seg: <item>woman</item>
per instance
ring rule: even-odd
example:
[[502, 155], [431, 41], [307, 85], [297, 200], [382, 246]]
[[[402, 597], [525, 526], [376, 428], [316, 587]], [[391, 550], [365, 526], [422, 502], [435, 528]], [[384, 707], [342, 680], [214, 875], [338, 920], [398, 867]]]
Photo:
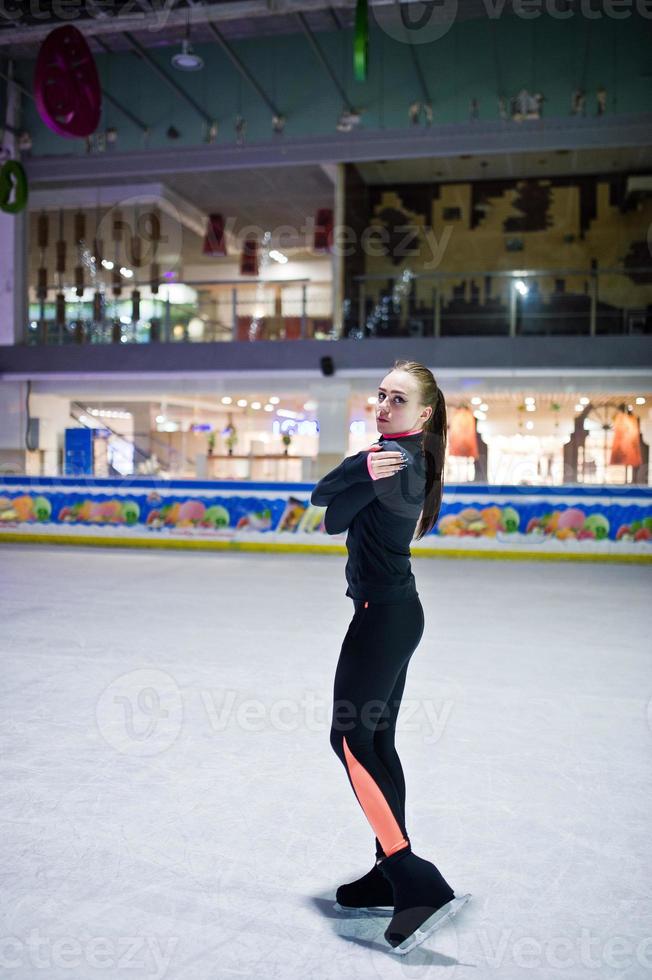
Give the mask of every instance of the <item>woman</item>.
[[419, 944], [468, 900], [468, 894], [459, 899], [434, 865], [413, 853], [405, 825], [405, 779], [394, 741], [396, 723], [410, 659], [424, 632], [424, 616], [410, 564], [410, 546], [419, 517], [418, 539], [432, 529], [440, 512], [447, 429], [445, 399], [429, 369], [415, 361], [399, 360], [380, 383], [377, 401], [377, 427], [381, 435], [376, 444], [345, 460], [318, 482], [310, 498], [313, 505], [326, 506], [325, 529], [331, 535], [347, 530], [346, 595], [353, 599], [355, 611], [341, 649], [335, 677], [331, 745], [343, 764], [354, 792], [376, 836], [376, 864], [364, 877], [337, 888], [335, 909], [373, 912], [388, 906], [394, 913], [384, 936], [395, 951], [403, 954]]

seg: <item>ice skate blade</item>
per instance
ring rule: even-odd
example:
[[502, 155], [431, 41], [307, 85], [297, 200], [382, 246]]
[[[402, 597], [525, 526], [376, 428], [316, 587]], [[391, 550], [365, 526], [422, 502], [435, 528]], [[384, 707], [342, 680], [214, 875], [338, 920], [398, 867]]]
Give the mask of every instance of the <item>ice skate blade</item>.
[[339, 902], [334, 902], [333, 909], [340, 914], [345, 914], [351, 917], [382, 916], [392, 917], [393, 913], [393, 906], [353, 907], [342, 906]]
[[454, 898], [439, 909], [431, 916], [412, 934], [396, 947], [390, 947], [390, 951], [399, 955], [404, 955], [421, 943], [446, 922], [452, 918], [471, 898], [471, 893]]

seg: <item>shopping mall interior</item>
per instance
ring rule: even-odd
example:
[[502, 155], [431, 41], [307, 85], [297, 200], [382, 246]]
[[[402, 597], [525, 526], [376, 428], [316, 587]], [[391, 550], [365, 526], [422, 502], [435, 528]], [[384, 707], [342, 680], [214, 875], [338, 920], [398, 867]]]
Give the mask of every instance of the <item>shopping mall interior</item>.
[[[53, 92], [46, 41], [57, 23], [29, 14], [2, 24], [0, 50], [5, 155], [21, 162], [29, 194], [22, 210], [9, 203], [0, 214], [4, 276], [0, 326], [0, 467], [3, 474], [66, 475], [65, 429], [93, 429], [92, 473], [99, 477], [158, 474], [162, 477], [314, 481], [336, 454], [354, 453], [377, 438], [373, 406], [378, 384], [397, 356], [429, 364], [445, 394], [449, 415], [448, 480], [497, 484], [650, 484], [652, 284], [652, 149], [649, 141], [646, 24], [637, 13], [622, 20], [488, 17], [468, 9], [450, 24], [441, 11], [417, 39], [404, 43], [395, 14], [379, 3], [357, 63], [348, 54], [357, 32], [351, 10], [318, 3], [309, 12], [273, 13], [255, 4], [255, 16], [240, 17], [238, 4], [179, 4], [154, 23], [152, 12], [96, 17], [82, 5], [70, 28], [81, 29], [98, 91], [75, 106], [78, 121], [66, 122], [63, 89], [44, 103], [34, 79]], [[82, 138], [74, 134], [95, 111], [95, 129]], [[425, 57], [436, 43], [437, 65]]]

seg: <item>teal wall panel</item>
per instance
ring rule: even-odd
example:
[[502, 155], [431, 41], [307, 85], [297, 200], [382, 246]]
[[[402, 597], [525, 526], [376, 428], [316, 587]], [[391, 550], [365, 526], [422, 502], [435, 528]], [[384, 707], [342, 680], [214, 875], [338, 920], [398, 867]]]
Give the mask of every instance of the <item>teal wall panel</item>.
[[[578, 12], [566, 21], [545, 15], [531, 21], [516, 16], [455, 22], [439, 40], [414, 46], [432, 101], [436, 123], [467, 123], [471, 98], [478, 98], [480, 120], [497, 120], [499, 91], [509, 98], [523, 87], [545, 93], [544, 117], [569, 116], [572, 89], [583, 83], [587, 91], [587, 114], [595, 114], [595, 90], [602, 85], [607, 88], [609, 114], [648, 112], [652, 102], [652, 81], [649, 76], [649, 45], [652, 22], [636, 13], [621, 21], [604, 16], [590, 22]], [[237, 41], [232, 46], [287, 118], [286, 138], [332, 135], [343, 102], [302, 33]], [[96, 56], [103, 86], [152, 127], [146, 144], [139, 130], [114, 107], [105, 102], [101, 128], [114, 125], [119, 131], [118, 151], [148, 148], [196, 146], [204, 139], [206, 125], [198, 115], [133, 53]], [[364, 130], [408, 128], [408, 105], [423, 96], [408, 45], [391, 37], [371, 19], [369, 75], [365, 84], [353, 79], [352, 54], [353, 34], [349, 31], [321, 33], [317, 38], [353, 106], [362, 108]], [[169, 66], [174, 47], [154, 49], [151, 53], [219, 124], [217, 143], [235, 144], [234, 120], [239, 111], [247, 120], [246, 141], [253, 142], [271, 139], [271, 111], [239, 74], [217, 44], [196, 46], [206, 63], [203, 72], [182, 74]], [[30, 100], [25, 103], [24, 125], [34, 136], [34, 155], [86, 153], [84, 140], [65, 140], [48, 131]], [[22, 63], [16, 73], [30, 85], [34, 63]], [[172, 123], [182, 135], [174, 145], [165, 134]]]

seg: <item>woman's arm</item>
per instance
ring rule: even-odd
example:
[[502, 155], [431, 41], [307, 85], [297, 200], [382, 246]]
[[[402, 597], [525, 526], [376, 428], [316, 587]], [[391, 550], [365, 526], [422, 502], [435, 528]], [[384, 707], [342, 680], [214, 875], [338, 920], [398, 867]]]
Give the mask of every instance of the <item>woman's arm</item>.
[[[391, 453], [391, 462], [395, 466], [401, 457], [408, 463], [410, 459], [398, 444], [392, 443], [391, 448], [378, 445], [347, 458], [317, 484], [311, 496], [311, 503], [327, 507], [325, 518], [325, 527], [328, 534], [337, 534], [347, 529], [353, 519], [360, 510], [378, 497], [391, 492], [392, 486], [398, 477], [398, 471], [389, 472], [381, 477], [378, 473], [374, 474], [374, 469], [369, 458], [372, 452]], [[387, 454], [387, 462], [391, 463]]]
[[336, 495], [327, 506], [325, 517], [325, 529], [328, 534], [336, 534], [345, 531], [359, 511], [377, 497], [378, 491], [373, 481], [358, 483]]
[[361, 482], [372, 484], [373, 480], [369, 472], [367, 462], [368, 450], [363, 450], [355, 455], [344, 459], [340, 464], [322, 478], [313, 489], [311, 496], [311, 503], [318, 506], [328, 506], [335, 497], [355, 484]]

